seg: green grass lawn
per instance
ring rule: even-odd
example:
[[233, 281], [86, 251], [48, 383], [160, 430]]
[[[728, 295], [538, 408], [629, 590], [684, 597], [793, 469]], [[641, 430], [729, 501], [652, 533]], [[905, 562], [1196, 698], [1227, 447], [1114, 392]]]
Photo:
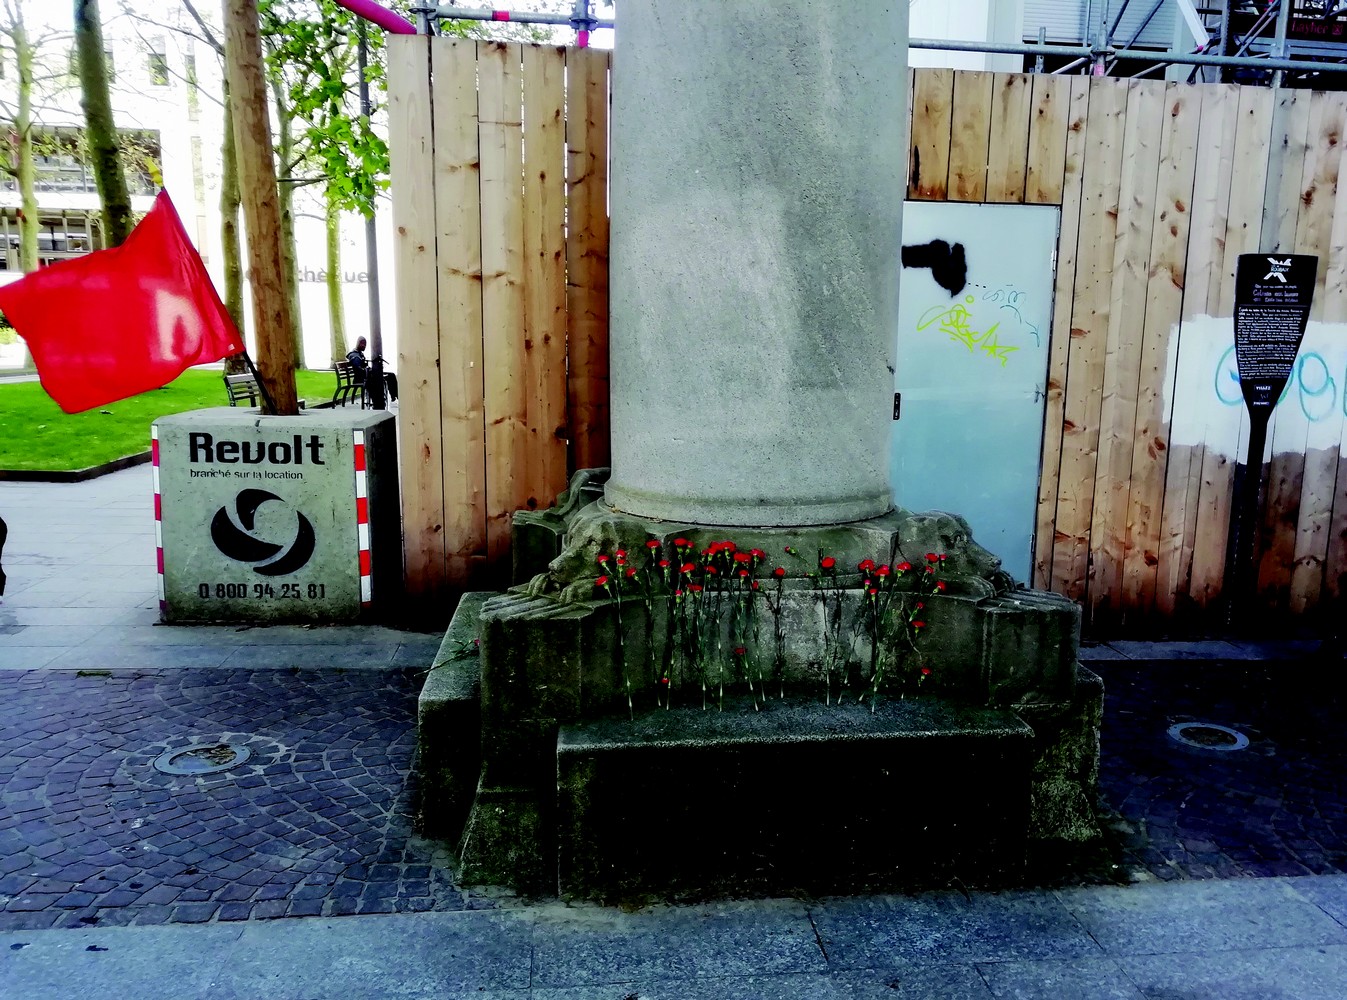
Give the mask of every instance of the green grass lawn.
[[[190, 370], [165, 387], [79, 414], [65, 415], [36, 381], [0, 383], [0, 470], [69, 471], [82, 469], [149, 450], [151, 422], [162, 415], [228, 404], [219, 370]], [[312, 404], [331, 399], [336, 379], [330, 370], [297, 372], [298, 396]]]

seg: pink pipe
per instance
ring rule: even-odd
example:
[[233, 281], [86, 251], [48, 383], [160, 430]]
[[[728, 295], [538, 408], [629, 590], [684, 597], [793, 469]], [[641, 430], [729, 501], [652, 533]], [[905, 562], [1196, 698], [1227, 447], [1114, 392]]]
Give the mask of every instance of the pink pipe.
[[416, 34], [416, 29], [413, 24], [394, 12], [370, 0], [335, 0], [339, 5], [383, 28], [393, 33], [406, 34]]

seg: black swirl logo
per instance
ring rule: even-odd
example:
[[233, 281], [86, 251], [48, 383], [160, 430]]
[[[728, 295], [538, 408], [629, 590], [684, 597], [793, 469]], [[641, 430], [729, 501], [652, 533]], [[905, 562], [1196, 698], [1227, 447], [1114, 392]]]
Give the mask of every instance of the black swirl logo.
[[218, 550], [228, 558], [252, 565], [255, 572], [265, 576], [279, 576], [291, 573], [303, 567], [314, 554], [316, 539], [312, 524], [302, 513], [295, 511], [296, 525], [293, 536], [281, 543], [258, 536], [255, 529], [257, 509], [267, 502], [285, 503], [281, 498], [267, 491], [255, 489], [245, 489], [238, 494], [234, 503], [234, 517], [230, 515], [228, 507], [222, 507], [215, 514], [211, 524], [211, 538]]

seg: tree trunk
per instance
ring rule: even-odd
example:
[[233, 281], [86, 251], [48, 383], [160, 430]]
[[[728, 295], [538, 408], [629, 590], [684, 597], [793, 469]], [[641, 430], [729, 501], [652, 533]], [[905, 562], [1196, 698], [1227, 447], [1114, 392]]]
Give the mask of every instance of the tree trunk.
[[340, 212], [332, 198], [328, 196], [326, 216], [326, 260], [327, 274], [326, 278], [330, 323], [330, 334], [333, 363], [343, 359], [347, 351], [344, 318], [343, 292], [341, 279], [340, 232]]
[[[35, 171], [32, 136], [32, 102], [34, 53], [22, 21], [13, 25], [12, 38], [16, 54], [18, 84], [17, 109], [14, 123], [17, 136], [17, 154], [16, 172], [20, 195], [19, 229], [20, 233], [19, 265], [24, 274], [38, 269], [38, 238], [40, 222], [35, 191]], [[31, 355], [25, 341], [20, 367], [26, 370], [32, 366]]]
[[121, 245], [133, 227], [131, 201], [121, 163], [110, 99], [98, 0], [74, 0], [76, 50], [89, 153], [103, 212], [105, 237], [109, 246]]
[[[227, 81], [223, 89], [224, 126], [222, 148], [222, 172], [220, 206], [225, 307], [241, 332], [244, 328], [244, 309], [242, 255], [238, 224], [241, 197], [240, 193], [235, 140], [232, 125], [231, 102]], [[225, 371], [230, 374], [246, 373], [246, 365], [241, 354], [225, 358]]]
[[261, 380], [270, 398], [263, 411], [280, 416], [299, 413], [294, 370], [292, 317], [281, 279], [283, 265], [279, 239], [280, 215], [256, 0], [226, 0], [227, 70], [230, 85], [244, 219], [246, 226], [254, 320]]
[[38, 269], [38, 237], [40, 225], [35, 189], [35, 169], [33, 153], [32, 130], [33, 50], [27, 39], [26, 32], [22, 24], [15, 24], [13, 32], [13, 41], [16, 53], [18, 81], [17, 109], [14, 122], [17, 139], [17, 154], [16, 172], [20, 195], [20, 268], [25, 274]]
[[278, 130], [278, 161], [281, 179], [278, 188], [281, 227], [280, 231], [284, 288], [290, 304], [293, 325], [295, 358], [298, 367], [305, 367], [301, 309], [300, 309], [294, 217], [294, 186], [288, 182], [290, 166], [294, 156], [294, 144], [291, 115], [283, 83], [280, 79], [273, 79], [271, 84], [277, 112]]

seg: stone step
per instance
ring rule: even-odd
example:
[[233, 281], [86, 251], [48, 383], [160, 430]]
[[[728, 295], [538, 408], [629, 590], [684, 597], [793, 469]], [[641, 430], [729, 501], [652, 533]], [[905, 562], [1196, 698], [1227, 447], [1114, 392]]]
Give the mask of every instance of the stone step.
[[876, 711], [851, 699], [840, 705], [770, 702], [760, 711], [739, 702], [724, 708], [656, 710], [631, 719], [610, 719], [561, 726], [557, 743], [557, 842], [559, 892], [566, 897], [608, 900], [751, 894], [853, 892], [948, 884], [955, 877], [967, 885], [1011, 883], [1024, 872], [1034, 731], [1012, 712], [962, 706], [933, 698], [881, 701]]

